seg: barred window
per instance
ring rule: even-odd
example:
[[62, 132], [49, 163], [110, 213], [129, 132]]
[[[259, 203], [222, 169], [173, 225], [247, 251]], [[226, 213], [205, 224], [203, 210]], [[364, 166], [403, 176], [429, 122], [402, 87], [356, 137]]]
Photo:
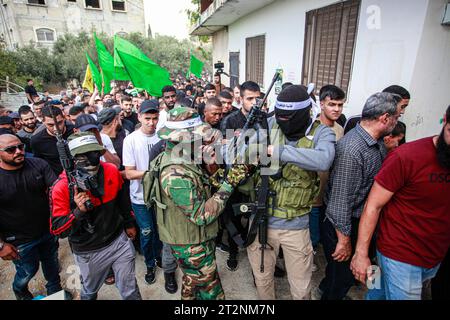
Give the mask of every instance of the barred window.
[[46, 4], [45, 0], [28, 0], [28, 4], [44, 5], [46, 5]]
[[350, 82], [351, 72], [353, 61], [353, 56], [356, 39], [359, 15], [360, 4], [361, 0], [349, 0], [337, 4], [306, 12], [305, 39], [303, 59], [302, 80], [302, 84], [315, 83], [316, 95], [321, 87], [328, 84], [333, 84], [341, 88], [347, 93]]
[[264, 73], [265, 51], [265, 34], [260, 36], [252, 37], [246, 39], [246, 81], [250, 80], [255, 82], [262, 87], [264, 83]]
[[38, 42], [51, 42], [55, 41], [54, 30], [46, 28], [38, 28], [40, 29], [36, 29], [36, 34]]
[[92, 8], [97, 9], [101, 9], [101, 7], [100, 0], [85, 0], [85, 8], [92, 9]]
[[113, 0], [111, 1], [112, 5], [112, 10], [115, 11], [126, 11], [125, 2], [125, 0]]

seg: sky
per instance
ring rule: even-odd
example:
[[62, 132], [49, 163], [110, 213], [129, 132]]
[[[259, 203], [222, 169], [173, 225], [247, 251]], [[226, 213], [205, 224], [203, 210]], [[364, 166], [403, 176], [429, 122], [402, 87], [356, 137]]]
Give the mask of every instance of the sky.
[[189, 37], [189, 23], [185, 9], [191, 8], [191, 10], [196, 7], [191, 2], [191, 0], [143, 0], [144, 2], [146, 25], [150, 24], [153, 35], [158, 34], [174, 36], [179, 39], [184, 39]]

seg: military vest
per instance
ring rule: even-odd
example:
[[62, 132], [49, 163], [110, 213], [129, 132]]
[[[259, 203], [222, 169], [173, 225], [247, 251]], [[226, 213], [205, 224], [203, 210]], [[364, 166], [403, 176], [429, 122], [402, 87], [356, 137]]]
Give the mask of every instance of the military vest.
[[194, 182], [205, 201], [211, 197], [211, 187], [207, 178], [201, 168], [198, 166], [178, 158], [171, 157], [171, 153], [167, 151], [162, 153], [151, 162], [149, 170], [145, 174], [143, 179], [144, 191], [144, 201], [148, 207], [154, 206], [156, 210], [156, 214], [159, 236], [161, 241], [170, 244], [196, 244], [201, 243], [216, 237], [218, 232], [218, 220], [208, 225], [199, 226], [190, 221], [186, 216], [173, 202], [162, 189], [160, 178], [160, 174], [164, 168], [173, 165], [182, 166], [185, 171], [190, 171], [195, 178]]
[[[268, 213], [278, 218], [291, 219], [302, 216], [310, 212], [315, 198], [318, 194], [320, 190], [320, 181], [317, 172], [303, 169], [294, 164], [289, 163], [282, 165], [281, 172], [281, 178], [277, 179], [270, 177], [269, 188], [276, 193], [274, 204], [270, 199], [269, 204]], [[308, 136], [303, 137], [297, 142], [296, 147], [301, 148], [314, 148], [313, 138], [321, 122], [315, 121]], [[285, 143], [285, 137], [281, 130], [275, 121], [271, 131], [271, 141], [274, 143]]]

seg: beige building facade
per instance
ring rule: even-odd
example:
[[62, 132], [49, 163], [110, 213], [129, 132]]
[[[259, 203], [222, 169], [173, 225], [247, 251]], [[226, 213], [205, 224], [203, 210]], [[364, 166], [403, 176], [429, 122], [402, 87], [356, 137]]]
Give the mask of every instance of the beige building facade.
[[39, 47], [51, 47], [58, 37], [66, 33], [77, 34], [82, 31], [89, 32], [105, 33], [111, 36], [115, 34], [125, 34], [135, 32], [146, 34], [147, 28], [145, 22], [143, 0], [0, 0], [0, 43], [5, 47], [11, 50], [32, 43]]

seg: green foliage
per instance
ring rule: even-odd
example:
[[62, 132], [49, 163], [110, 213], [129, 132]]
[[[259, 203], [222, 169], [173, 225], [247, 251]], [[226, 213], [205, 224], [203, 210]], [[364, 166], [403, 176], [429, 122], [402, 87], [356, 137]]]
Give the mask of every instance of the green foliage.
[[[92, 35], [82, 31], [79, 35], [67, 34], [59, 36], [52, 49], [34, 47], [32, 44], [20, 48], [13, 52], [0, 49], [0, 75], [3, 79], [8, 75], [13, 79], [17, 79], [17, 83], [22, 85], [25, 78], [34, 78], [36, 87], [40, 88], [42, 83], [66, 86], [67, 82], [76, 79], [80, 82], [83, 80], [87, 64], [85, 54], [86, 50], [98, 66], [97, 55]], [[171, 36], [157, 35], [153, 38], [147, 38], [139, 33], [131, 33], [123, 37], [138, 47], [151, 59], [173, 74], [185, 74], [189, 68], [189, 51], [205, 62], [205, 68], [209, 67], [212, 63], [211, 45], [196, 46], [191, 40], [179, 40]], [[113, 54], [113, 38], [103, 34], [96, 34], [105, 45], [110, 53]]]
[[[31, 71], [31, 70], [25, 68], [20, 64], [23, 57], [15, 52], [10, 52], [3, 48], [0, 48], [0, 79], [6, 80], [7, 77], [9, 77], [9, 81], [17, 84], [23, 87], [26, 85], [26, 80], [29, 78], [33, 78], [36, 89], [40, 91], [42, 90], [42, 86], [43, 80], [41, 77], [33, 77]], [[2, 82], [0, 85], [3, 86], [6, 84]], [[12, 87], [13, 90], [18, 88]]]
[[[197, 25], [200, 21], [201, 17], [200, 10], [200, 0], [191, 0], [191, 3], [196, 6], [197, 9], [195, 10], [186, 9], [185, 11], [188, 17], [190, 24], [191, 27]], [[204, 43], [205, 44], [210, 42], [210, 36], [204, 36], [194, 36], [191, 38], [196, 38], [200, 43]]]

